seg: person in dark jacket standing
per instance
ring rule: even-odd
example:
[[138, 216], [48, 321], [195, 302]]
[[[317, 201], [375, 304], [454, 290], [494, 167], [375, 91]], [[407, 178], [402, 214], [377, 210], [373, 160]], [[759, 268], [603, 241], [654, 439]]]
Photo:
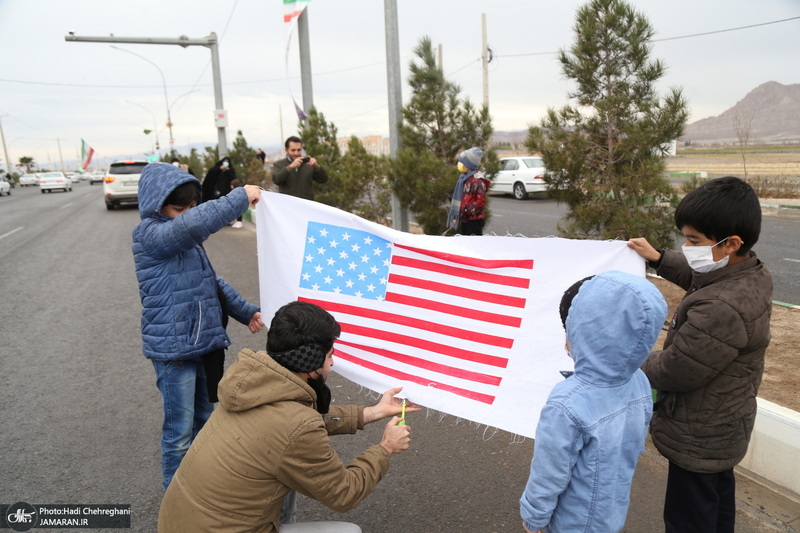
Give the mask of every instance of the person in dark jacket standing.
[[216, 199], [227, 194], [230, 190], [230, 182], [236, 178], [236, 174], [233, 168], [229, 157], [226, 156], [216, 163], [207, 173], [202, 184], [202, 202]]
[[329, 180], [326, 172], [319, 164], [315, 158], [308, 156], [302, 157], [302, 140], [294, 135], [285, 140], [285, 147], [287, 158], [275, 162], [272, 166], [272, 178], [274, 183], [280, 187], [278, 192], [310, 200], [314, 200], [313, 182], [325, 183]]
[[761, 205], [751, 185], [735, 177], [730, 176], [710, 181], [685, 196], [676, 209], [675, 223], [686, 239], [682, 254], [654, 249], [644, 238], [631, 239], [628, 245], [655, 268], [659, 275], [688, 291], [673, 317], [662, 350], [652, 352], [642, 368], [659, 395], [658, 409], [654, 415], [650, 429], [655, 447], [670, 461], [664, 513], [665, 532], [700, 532], [733, 533], [735, 518], [735, 481], [733, 469], [745, 456], [756, 416], [756, 397], [763, 373], [765, 352], [770, 340], [772, 282], [770, 273], [751, 250], [759, 238], [761, 223]]
[[132, 232], [132, 247], [142, 306], [141, 323], [144, 355], [152, 361], [156, 374], [157, 386], [163, 397], [164, 421], [162, 432], [162, 453], [163, 487], [165, 491], [190, 444], [211, 414], [213, 406], [209, 398], [209, 388], [215, 394], [216, 384], [208, 383], [204, 360], [221, 360], [230, 341], [223, 325], [227, 315], [246, 325], [254, 334], [264, 327], [259, 308], [243, 299], [234, 288], [216, 275], [201, 243], [261, 198], [258, 187], [250, 185], [233, 190], [227, 196], [197, 205], [200, 194], [200, 181], [179, 168], [167, 163], [155, 163], [144, 167], [139, 184], [139, 208], [141, 221]]

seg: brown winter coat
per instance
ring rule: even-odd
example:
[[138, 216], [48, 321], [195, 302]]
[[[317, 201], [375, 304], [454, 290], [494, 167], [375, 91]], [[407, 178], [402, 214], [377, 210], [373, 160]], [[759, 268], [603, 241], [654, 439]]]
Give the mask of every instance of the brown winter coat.
[[687, 290], [674, 316], [662, 351], [653, 351], [642, 367], [654, 387], [663, 394], [660, 407], [652, 419], [651, 432], [654, 444], [664, 456], [684, 469], [699, 473], [717, 473], [731, 468], [740, 462], [746, 453], [756, 414], [756, 396], [762, 378], [765, 352], [770, 340], [772, 285], [770, 273], [752, 252], [746, 261], [707, 273], [693, 273], [682, 254], [667, 249], [657, 269], [657, 274]]
[[345, 467], [331, 447], [328, 434], [353, 433], [363, 428], [363, 407], [332, 405], [324, 419], [315, 409], [316, 394], [302, 379], [278, 364], [264, 352], [244, 349], [225, 374], [219, 386], [220, 407], [216, 409], [194, 441], [171, 482], [161, 505], [158, 523], [158, 532], [278, 532], [280, 509], [285, 495], [291, 489], [317, 500], [334, 510], [343, 512], [354, 508], [372, 491], [389, 467], [389, 452], [375, 444]]

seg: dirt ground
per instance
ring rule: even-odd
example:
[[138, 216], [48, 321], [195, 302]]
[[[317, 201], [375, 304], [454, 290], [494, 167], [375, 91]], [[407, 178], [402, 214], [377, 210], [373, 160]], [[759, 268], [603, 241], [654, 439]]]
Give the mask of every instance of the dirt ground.
[[[759, 397], [795, 411], [800, 411], [800, 350], [800, 332], [798, 325], [800, 318], [800, 310], [774, 305], [772, 310], [771, 327], [772, 340], [766, 352], [765, 370], [762, 383], [758, 393]], [[684, 291], [679, 287], [662, 279], [651, 277], [649, 279], [661, 290], [669, 307], [668, 317], [671, 317], [684, 295]], [[656, 346], [660, 348], [667, 333], [663, 332]]]

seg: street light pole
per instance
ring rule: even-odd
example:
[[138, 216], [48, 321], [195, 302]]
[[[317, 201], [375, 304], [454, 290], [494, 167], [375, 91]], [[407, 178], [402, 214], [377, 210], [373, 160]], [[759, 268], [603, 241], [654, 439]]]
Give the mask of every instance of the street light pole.
[[164, 74], [160, 67], [152, 61], [141, 55], [126, 49], [111, 45], [112, 48], [132, 54], [146, 61], [155, 67], [161, 75], [166, 107], [167, 115], [167, 125], [169, 132], [170, 155], [174, 155], [174, 141], [172, 129], [172, 124], [170, 112], [170, 107], [167, 92], [167, 88]]
[[184, 35], [177, 38], [153, 38], [131, 37], [112, 37], [78, 36], [70, 32], [64, 39], [69, 42], [95, 42], [141, 44], [156, 44], [177, 45], [182, 47], [195, 46], [203, 46], [211, 49], [212, 59], [212, 66], [216, 105], [215, 114], [215, 123], [218, 133], [218, 141], [220, 158], [227, 156], [228, 152], [226, 135], [227, 119], [227, 112], [223, 109], [221, 80], [218, 51], [218, 42], [216, 34], [212, 32], [206, 38], [192, 39]]
[[[6, 145], [6, 143], [2, 126], [2, 122], [0, 119], [0, 139], [2, 139], [2, 143], [4, 152], [7, 171], [7, 175], [11, 180], [11, 175], [12, 169]], [[6, 114], [4, 115], [0, 115], [0, 117], [5, 116], [9, 116]]]

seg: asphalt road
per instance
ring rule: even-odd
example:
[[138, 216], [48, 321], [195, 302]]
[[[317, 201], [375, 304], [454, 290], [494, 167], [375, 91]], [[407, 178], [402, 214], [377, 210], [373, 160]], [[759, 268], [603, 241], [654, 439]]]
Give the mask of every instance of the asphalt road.
[[[142, 356], [139, 326], [140, 306], [130, 250], [130, 231], [139, 220], [136, 208], [106, 211], [100, 187], [81, 183], [70, 193], [39, 194], [37, 188], [14, 189], [12, 196], [0, 198], [0, 287], [3, 311], [0, 332], [0, 368], [3, 378], [0, 397], [0, 504], [31, 503], [131, 504], [133, 532], [154, 532], [161, 497], [160, 446], [161, 407], [151, 364]], [[301, 496], [298, 515], [301, 520], [341, 519], [358, 523], [365, 532], [521, 532], [517, 502], [527, 478], [533, 442], [434, 412], [408, 415], [413, 432], [411, 451], [393, 458], [389, 474], [358, 508], [342, 516]], [[258, 301], [258, 286], [254, 228], [249, 224], [240, 230], [225, 228], [205, 245], [218, 273], [252, 301]], [[663, 460], [650, 450], [639, 460], [626, 532], [659, 531], [665, 476]], [[336, 437], [333, 443], [346, 461], [379, 440], [383, 424], [377, 421], [358, 435]], [[742, 492], [737, 532], [777, 531], [755, 508], [763, 501]], [[370, 404], [376, 396], [335, 375], [330, 380], [336, 402]], [[243, 347], [264, 348], [266, 332], [254, 335], [233, 320], [228, 328], [233, 341], [228, 360]], [[514, 209], [537, 209], [541, 204], [508, 200]]]
[[[794, 214], [787, 214], [779, 216], [763, 216], [762, 221], [762, 230], [759, 240], [754, 249], [758, 256], [768, 267], [773, 277], [774, 290], [772, 299], [782, 302], [800, 305], [800, 241], [797, 237], [800, 233], [800, 210], [794, 210]], [[558, 235], [557, 224], [567, 211], [566, 206], [549, 199], [539, 198], [532, 198], [522, 201], [502, 196], [490, 196], [489, 203], [492, 216], [483, 233], [522, 235], [529, 237], [544, 237]], [[675, 248], [679, 249], [684, 240], [676, 238]]]

